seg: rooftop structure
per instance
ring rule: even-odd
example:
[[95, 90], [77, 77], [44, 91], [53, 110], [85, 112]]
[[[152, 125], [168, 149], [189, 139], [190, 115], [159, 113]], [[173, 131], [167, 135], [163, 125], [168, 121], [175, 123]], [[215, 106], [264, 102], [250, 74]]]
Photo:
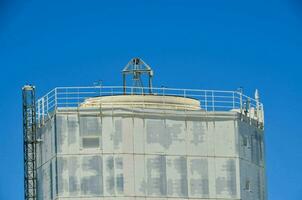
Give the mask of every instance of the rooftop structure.
[[[182, 105], [188, 108], [189, 99], [194, 100], [199, 102], [199, 109], [206, 112], [230, 111], [234, 111], [239, 113], [255, 122], [262, 127], [264, 126], [264, 109], [263, 104], [259, 101], [258, 92], [255, 92], [255, 98], [244, 95], [240, 90], [229, 91], [213, 90], [185, 89], [157, 87], [151, 88], [151, 94], [146, 94], [141, 91], [149, 91], [150, 87], [114, 86], [89, 86], [85, 87], [59, 87], [55, 88], [36, 101], [38, 121], [41, 122], [51, 115], [57, 108], [73, 108], [82, 107], [86, 104], [90, 104], [90, 106], [105, 106], [114, 105], [114, 102], [110, 102], [113, 98], [116, 102], [119, 99], [132, 99], [129, 101], [139, 102], [143, 105], [147, 105], [148, 99], [156, 99], [163, 105], [167, 104], [171, 96], [172, 97], [178, 97], [178, 99], [187, 100], [182, 102]], [[181, 105], [181, 101], [177, 103]]]
[[[264, 110], [257, 90], [254, 98], [244, 95], [241, 90], [228, 91], [168, 88], [152, 86], [153, 69], [139, 58], [133, 58], [123, 70], [123, 86], [58, 87], [35, 101], [36, 131], [35, 141], [36, 147], [37, 199], [42, 200], [62, 199], [117, 200], [154, 200], [213, 199], [236, 200], [266, 200], [264, 144]], [[133, 75], [133, 86], [127, 86], [127, 75]], [[148, 75], [147, 87], [144, 87], [143, 75]]]

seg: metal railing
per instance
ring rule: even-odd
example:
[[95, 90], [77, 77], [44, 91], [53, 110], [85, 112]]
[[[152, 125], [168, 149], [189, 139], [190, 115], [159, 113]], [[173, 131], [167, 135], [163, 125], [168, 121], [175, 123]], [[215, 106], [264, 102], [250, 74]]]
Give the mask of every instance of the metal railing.
[[237, 110], [251, 117], [255, 118], [259, 121], [263, 122], [263, 104], [257, 100], [245, 95], [240, 91], [232, 91], [210, 90], [187, 89], [165, 88], [164, 87], [158, 88], [152, 88], [150, 94], [150, 88], [133, 87], [113, 86], [92, 86], [90, 87], [59, 87], [55, 88], [36, 101], [37, 109], [37, 117], [39, 122], [44, 121], [44, 119], [51, 115], [52, 112], [58, 108], [77, 107], [81, 105], [86, 100], [90, 98], [103, 96], [124, 95], [146, 95], [169, 96], [176, 96], [192, 98], [200, 101], [201, 109], [208, 112]]

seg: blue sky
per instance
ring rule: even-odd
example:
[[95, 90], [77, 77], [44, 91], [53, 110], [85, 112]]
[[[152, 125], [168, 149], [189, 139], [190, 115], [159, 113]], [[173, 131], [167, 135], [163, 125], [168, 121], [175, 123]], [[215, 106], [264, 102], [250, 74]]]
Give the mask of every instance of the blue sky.
[[234, 90], [242, 86], [247, 94], [253, 95], [255, 88], [259, 89], [265, 106], [266, 118], [266, 136], [268, 195], [271, 200], [302, 200], [302, 147], [302, 132], [300, 122], [301, 117], [302, 87], [301, 73], [302, 61], [302, 3], [298, 0], [247, 1], [219, 0], [151, 0], [147, 1], [121, 0], [94, 0], [85, 1], [75, 0], [70, 1], [54, 0], [50, 1], [32, 0], [1, 0], [0, 5], [0, 87], [1, 91], [0, 106], [0, 122], [1, 126], [0, 137], [0, 199], [11, 200], [23, 200], [23, 173], [21, 88], [24, 83], [36, 84], [38, 97], [57, 86], [70, 86], [93, 85], [94, 81], [102, 79], [104, 85], [121, 85], [121, 70], [132, 57], [139, 56], [152, 66], [155, 72], [154, 85], [171, 87]]

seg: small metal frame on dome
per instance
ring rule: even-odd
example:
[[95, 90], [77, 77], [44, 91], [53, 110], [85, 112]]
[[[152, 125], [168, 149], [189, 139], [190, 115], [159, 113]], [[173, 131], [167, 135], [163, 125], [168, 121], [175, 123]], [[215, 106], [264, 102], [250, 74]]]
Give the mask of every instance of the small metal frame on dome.
[[126, 84], [127, 75], [132, 75], [132, 78], [133, 86], [135, 89], [136, 90], [132, 92], [136, 92], [141, 93], [140, 91], [142, 91], [142, 93], [145, 93], [145, 89], [143, 85], [143, 82], [142, 75], [146, 74], [147, 75], [148, 75], [148, 87], [149, 94], [152, 94], [152, 83], [153, 71], [149, 65], [145, 63], [142, 59], [138, 58], [132, 58], [124, 68], [122, 71], [123, 76], [123, 80], [124, 94], [128, 94], [126, 92], [127, 82]]

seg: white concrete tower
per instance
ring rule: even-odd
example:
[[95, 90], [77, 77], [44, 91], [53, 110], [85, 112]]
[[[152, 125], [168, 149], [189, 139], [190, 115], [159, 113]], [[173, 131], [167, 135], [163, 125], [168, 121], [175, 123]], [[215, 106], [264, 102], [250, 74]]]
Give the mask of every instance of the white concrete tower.
[[38, 143], [38, 200], [191, 200], [266, 200], [264, 141], [263, 106], [259, 99], [258, 91], [255, 100], [237, 91], [198, 90], [148, 87], [137, 91], [137, 87], [129, 87], [125, 86], [65, 87], [56, 88], [37, 101], [37, 115], [39, 120], [38, 133], [38, 139], [43, 142]]

